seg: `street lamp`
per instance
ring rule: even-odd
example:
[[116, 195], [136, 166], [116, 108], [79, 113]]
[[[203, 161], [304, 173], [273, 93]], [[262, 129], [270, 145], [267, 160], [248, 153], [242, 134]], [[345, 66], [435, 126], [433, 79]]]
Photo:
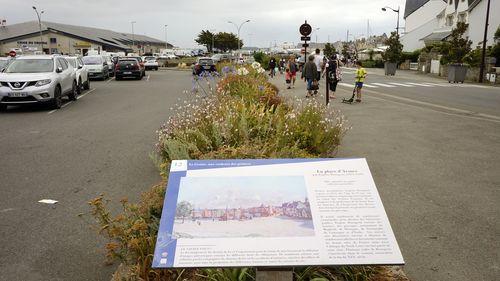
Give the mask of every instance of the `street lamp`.
[[135, 25], [136, 21], [131, 21], [132, 33], [133, 44], [132, 45], [132, 50], [134, 53], [135, 40], [134, 27], [134, 23]]
[[396, 30], [398, 36], [399, 34], [399, 20], [400, 16], [399, 15], [400, 9], [399, 5], [397, 10], [396, 10], [390, 7], [387, 6], [382, 8], [382, 11], [387, 11], [387, 9], [389, 9], [397, 13], [397, 25]]
[[232, 21], [228, 21], [228, 23], [235, 25], [236, 29], [237, 27], [238, 37], [238, 51], [241, 48], [240, 43], [240, 31], [243, 25], [246, 23], [250, 22], [250, 20], [245, 20], [247, 21], [242, 22], [239, 26], [233, 22]]
[[39, 25], [40, 39], [41, 50], [43, 54], [43, 42], [42, 35], [41, 18], [41, 14], [45, 13], [44, 12], [43, 10], [39, 13], [36, 7], [35, 6], [31, 7], [33, 8], [37, 15]]
[[167, 29], [168, 25], [164, 25], [165, 29], [165, 43], [166, 51], [168, 48], [167, 33]]
[[316, 30], [317, 31], [321, 29], [318, 27], [319, 28], [315, 28], [313, 32], [314, 34], [315, 32], [315, 38], [316, 36], [315, 42], [316, 40], [316, 46], [318, 43], [318, 38]]
[[211, 47], [212, 55], [213, 55], [215, 54], [214, 49], [214, 42], [215, 34], [216, 30], [215, 29], [211, 29], [210, 31], [212, 35], [212, 49]]

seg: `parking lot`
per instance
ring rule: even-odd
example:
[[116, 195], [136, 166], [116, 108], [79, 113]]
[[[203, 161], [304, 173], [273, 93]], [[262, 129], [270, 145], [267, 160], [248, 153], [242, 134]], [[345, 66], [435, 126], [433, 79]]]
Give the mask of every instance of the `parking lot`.
[[[54, 110], [47, 106], [36, 105], [19, 107], [10, 106], [7, 111], [0, 112], [0, 176], [0, 225], [1, 247], [0, 264], [1, 280], [108, 280], [115, 267], [104, 265], [103, 241], [91, 226], [91, 218], [77, 216], [89, 211], [88, 201], [102, 193], [112, 200], [111, 205], [117, 210], [121, 198], [128, 195], [130, 200], [136, 200], [140, 193], [161, 180], [150, 156], [155, 144], [155, 131], [169, 116], [171, 107], [186, 95], [182, 91], [191, 88], [191, 75], [187, 72], [161, 70], [147, 72], [143, 80], [126, 80], [116, 81], [112, 78], [105, 81], [92, 81], [90, 90], [85, 91], [73, 102], [65, 100], [61, 109]], [[42, 199], [51, 199], [59, 201], [55, 205], [38, 203]]]

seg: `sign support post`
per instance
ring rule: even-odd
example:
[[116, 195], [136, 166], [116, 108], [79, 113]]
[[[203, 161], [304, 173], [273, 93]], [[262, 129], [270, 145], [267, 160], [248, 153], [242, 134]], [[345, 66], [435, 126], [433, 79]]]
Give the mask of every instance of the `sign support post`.
[[304, 42], [302, 46], [304, 47], [304, 65], [307, 61], [307, 47], [309, 46], [307, 43], [307, 41], [311, 41], [310, 40], [309, 34], [310, 35], [312, 31], [312, 27], [307, 23], [307, 20], [305, 20], [305, 23], [300, 26], [299, 31], [302, 36], [301, 38]]

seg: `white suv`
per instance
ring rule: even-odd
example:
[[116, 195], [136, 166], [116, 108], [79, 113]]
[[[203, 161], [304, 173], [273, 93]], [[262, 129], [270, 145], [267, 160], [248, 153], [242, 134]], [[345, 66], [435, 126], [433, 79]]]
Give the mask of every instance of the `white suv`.
[[62, 97], [66, 95], [72, 100], [77, 100], [77, 87], [76, 74], [72, 66], [63, 57], [55, 55], [39, 55], [35, 56], [25, 56], [14, 59], [0, 74], [0, 110], [5, 110], [8, 105], [28, 104], [49, 102], [53, 108], [60, 108], [62, 105]]
[[80, 57], [65, 57], [67, 56], [63, 57], [67, 60], [69, 64], [73, 67], [76, 74], [76, 78], [78, 86], [78, 94], [81, 94], [83, 90], [89, 90], [90, 88], [90, 81], [88, 73], [88, 66], [84, 65], [84, 64]]

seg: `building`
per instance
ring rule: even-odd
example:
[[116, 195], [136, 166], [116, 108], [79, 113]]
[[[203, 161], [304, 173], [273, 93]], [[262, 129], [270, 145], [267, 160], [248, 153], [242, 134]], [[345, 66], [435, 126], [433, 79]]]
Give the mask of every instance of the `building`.
[[38, 21], [31, 21], [16, 24], [0, 26], [0, 55], [4, 55], [13, 49], [21, 50], [24, 53], [39, 53], [43, 52], [49, 54], [77, 54], [84, 55], [90, 50], [114, 52], [137, 53], [141, 54], [148, 53], [160, 53], [160, 49], [165, 49], [165, 42], [145, 35], [124, 33], [103, 29], [71, 25], [44, 21], [41, 24], [41, 33]]
[[[414, 51], [432, 43], [445, 40], [450, 36], [452, 29], [456, 26], [458, 22], [464, 22], [469, 24], [469, 28], [466, 35], [473, 43], [472, 47], [479, 46], [483, 40], [487, 0], [406, 0], [404, 17], [405, 21], [405, 32], [401, 39], [405, 51]], [[493, 45], [493, 35], [500, 23], [500, 0], [491, 0], [490, 15], [490, 22], [487, 39], [487, 45]]]

